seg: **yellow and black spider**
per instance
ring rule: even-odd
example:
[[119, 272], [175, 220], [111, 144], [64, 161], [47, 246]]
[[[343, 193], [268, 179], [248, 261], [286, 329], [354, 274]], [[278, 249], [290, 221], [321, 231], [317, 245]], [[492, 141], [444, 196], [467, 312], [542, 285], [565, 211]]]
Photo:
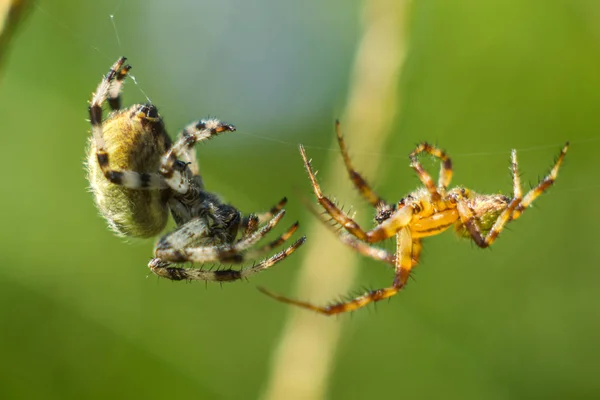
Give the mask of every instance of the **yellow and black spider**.
[[[372, 230], [366, 231], [362, 228], [328, 198], [323, 195], [303, 146], [300, 144], [300, 151], [315, 194], [319, 203], [335, 222], [348, 231], [339, 233], [340, 240], [362, 254], [393, 265], [395, 270], [395, 277], [391, 286], [381, 289], [373, 290], [353, 299], [325, 306], [319, 306], [278, 295], [261, 288], [262, 292], [280, 301], [329, 315], [352, 311], [371, 303], [393, 296], [405, 286], [412, 268], [418, 263], [422, 245], [421, 238], [439, 234], [454, 225], [456, 231], [461, 237], [470, 238], [481, 248], [491, 246], [507, 223], [516, 220], [533, 201], [553, 184], [568, 147], [567, 141], [549, 174], [524, 196], [520, 185], [516, 149], [511, 154], [512, 166], [513, 194], [512, 198], [499, 194], [480, 194], [463, 187], [447, 189], [452, 177], [452, 164], [450, 159], [442, 150], [423, 142], [409, 155], [410, 165], [416, 172], [424, 187], [419, 188], [402, 199], [396, 204], [389, 204], [374, 192], [360, 174], [355, 171], [351, 163], [340, 129], [339, 122], [335, 122], [339, 146], [350, 178], [360, 193], [376, 210], [375, 220], [377, 224]], [[417, 157], [421, 153], [427, 153], [441, 160], [441, 167], [437, 187], [431, 177], [423, 168]], [[384, 240], [396, 236], [396, 253], [392, 254], [371, 244]]]
[[[185, 127], [173, 145], [156, 107], [151, 104], [136, 104], [121, 110], [120, 95], [124, 80], [131, 68], [122, 57], [115, 63], [99, 85], [91, 101], [89, 111], [92, 130], [87, 160], [88, 178], [98, 208], [110, 226], [118, 235], [144, 238], [156, 236], [164, 229], [170, 212], [177, 225], [177, 229], [161, 238], [154, 247], [154, 257], [147, 266], [158, 276], [174, 280], [232, 281], [241, 279], [270, 267], [288, 256], [305, 242], [304, 236], [286, 249], [268, 258], [239, 270], [225, 269], [210, 271], [197, 268], [172, 267], [172, 263], [240, 263], [260, 256], [287, 241], [298, 228], [297, 222], [276, 240], [259, 248], [250, 249], [278, 224], [284, 214], [285, 197], [267, 213], [244, 215], [234, 207], [221, 201], [218, 196], [205, 190], [196, 160], [194, 147], [197, 142], [207, 140], [223, 132], [235, 131], [235, 127], [214, 118], [200, 120]], [[107, 101], [112, 111], [104, 122], [102, 118], [102, 106]]]

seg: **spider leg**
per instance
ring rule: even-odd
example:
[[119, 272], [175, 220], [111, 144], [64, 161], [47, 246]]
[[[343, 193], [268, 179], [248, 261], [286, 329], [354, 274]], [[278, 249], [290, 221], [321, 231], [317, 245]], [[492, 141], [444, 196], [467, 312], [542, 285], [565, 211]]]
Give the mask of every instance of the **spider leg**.
[[513, 198], [517, 198], [522, 199], [522, 191], [520, 179], [520, 174], [518, 168], [517, 152], [514, 148], [511, 153], [511, 174], [513, 181]]
[[[310, 211], [331, 231], [336, 235], [342, 243], [363, 255], [384, 262], [393, 266], [395, 263], [396, 256], [381, 248], [379, 248], [364, 242], [351, 235], [341, 231], [337, 225], [332, 225], [323, 219], [316, 207], [311, 204], [308, 205]], [[414, 240], [418, 242], [418, 239]]]
[[569, 146], [569, 142], [566, 142], [555, 162], [555, 163], [550, 172], [536, 187], [532, 189], [525, 195], [520, 203], [516, 208], [511, 216], [511, 220], [515, 220], [521, 216], [525, 209], [527, 209], [536, 198], [547, 190], [554, 182], [558, 174], [559, 169], [563, 161]]
[[422, 243], [420, 239], [413, 239], [412, 242], [412, 267], [414, 267], [419, 264], [420, 257], [422, 253]]
[[99, 115], [99, 119], [101, 119], [102, 105], [108, 98], [111, 109], [116, 110], [120, 102], [120, 93], [124, 79], [131, 67], [130, 65], [124, 65], [126, 59], [125, 57], [121, 57], [112, 65], [110, 70], [103, 78], [96, 91], [93, 96], [90, 106], [90, 115], [93, 108]]
[[[128, 73], [131, 68], [131, 65], [125, 65], [119, 69], [113, 81], [112, 81], [108, 90], [108, 94], [107, 99], [109, 106], [113, 111], [121, 109], [121, 94], [123, 87], [124, 80]], [[111, 68], [111, 73], [113, 70]]]
[[[132, 171], [115, 171], [110, 168], [109, 157], [105, 144], [103, 135], [102, 108], [103, 103], [108, 99], [110, 107], [114, 110], [119, 108], [120, 104], [120, 92], [122, 88], [123, 81], [131, 67], [128, 65], [124, 65], [126, 58], [122, 57], [115, 62], [108, 73], [103, 79], [99, 85], [91, 101], [89, 108], [90, 121], [92, 128], [92, 135], [96, 150], [96, 157], [101, 170], [106, 178], [111, 182], [115, 184], [134, 189], [144, 189], [148, 190], [163, 189], [167, 187], [165, 182], [161, 175], [153, 173], [139, 173]], [[142, 106], [138, 112], [142, 117], [151, 121], [158, 116], [155, 106]]]
[[380, 196], [375, 193], [361, 175], [356, 171], [352, 165], [347, 149], [343, 136], [341, 132], [339, 120], [336, 120], [335, 126], [338, 142], [346, 168], [350, 178], [359, 192], [367, 202], [374, 206], [377, 206], [383, 204], [387, 204]]
[[386, 263], [391, 265], [395, 265], [396, 256], [381, 248], [375, 247], [357, 239], [353, 236], [343, 233], [339, 233], [338, 236], [341, 242], [347, 246], [353, 249], [360, 254]]
[[[374, 246], [359, 240], [352, 235], [341, 232], [337, 229], [337, 225], [333, 226], [322, 219], [315, 207], [309, 204], [309, 210], [318, 218], [335, 234], [336, 234], [342, 243], [351, 248], [360, 254], [391, 265], [394, 266], [396, 261], [396, 255], [388, 252], [384, 249]], [[412, 263], [413, 267], [418, 265], [422, 249], [421, 239], [417, 239], [413, 238]]]
[[[193, 177], [195, 177], [198, 182], [198, 186], [200, 189], [204, 189], [204, 185], [200, 175], [200, 170], [197, 157], [195, 147], [191, 147], [193, 148], [185, 149], [181, 155], [181, 160], [187, 164], [187, 166], [191, 173]], [[177, 137], [177, 141], [181, 140], [181, 137]]]
[[268, 211], [263, 213], [257, 214], [258, 220], [259, 218], [259, 223], [263, 223], [267, 220], [270, 219], [276, 214], [281, 211], [286, 204], [287, 203], [287, 199], [288, 198], [284, 197], [274, 206]]
[[194, 218], [185, 223], [172, 232], [169, 233], [162, 237], [155, 245], [155, 256], [164, 259], [163, 251], [174, 251], [185, 248], [202, 239], [210, 237], [211, 233], [210, 227], [206, 220], [202, 218]]
[[300, 151], [315, 194], [319, 203], [334, 220], [342, 226], [350, 233], [359, 239], [369, 243], [377, 242], [393, 236], [403, 227], [409, 224], [412, 218], [413, 212], [412, 208], [406, 207], [398, 208], [390, 217], [370, 231], [365, 231], [351, 218], [339, 208], [329, 199], [323, 195], [303, 146], [300, 144]]
[[241, 221], [240, 226], [242, 233], [242, 239], [247, 237], [258, 230], [260, 223], [258, 216], [255, 214], [250, 214], [247, 216], [243, 217]]
[[234, 131], [236, 128], [232, 125], [220, 121], [216, 119], [199, 120], [191, 124], [184, 128], [178, 139], [162, 158], [160, 169], [161, 174], [172, 189], [182, 194], [188, 193], [189, 187], [189, 183], [184, 174], [176, 166], [177, 160], [182, 157], [189, 157], [189, 152], [197, 142], [205, 141], [223, 132]]
[[289, 256], [299, 247], [304, 243], [306, 238], [302, 237], [286, 249], [268, 258], [250, 266], [243, 267], [239, 270], [229, 269], [224, 269], [211, 271], [207, 270], [190, 268], [169, 267], [170, 263], [165, 262], [158, 258], [151, 260], [148, 266], [152, 272], [158, 276], [172, 280], [197, 280], [208, 281], [229, 282], [244, 279], [254, 274], [267, 269]]
[[[180, 237], [185, 237], [187, 231], [182, 231], [182, 228], [187, 225], [191, 226], [196, 220], [193, 220], [185, 224], [178, 230], [166, 236], [159, 241], [155, 248], [155, 257], [167, 262], [182, 262], [205, 263], [209, 262], [232, 263], [242, 263], [247, 257], [242, 253], [261, 239], [278, 224], [285, 212], [282, 210], [271, 219], [266, 225], [244, 238], [232, 244], [227, 244], [210, 246], [188, 247], [185, 242], [179, 240]], [[208, 227], [204, 226], [198, 229], [206, 229], [200, 236], [209, 236], [208, 231]]]
[[563, 148], [549, 174], [534, 188], [523, 197], [519, 179], [517, 155], [516, 150], [513, 150], [511, 154], [511, 170], [513, 178], [513, 198], [506, 209], [499, 215], [492, 227], [484, 238], [482, 234], [477, 222], [468, 206], [464, 200], [459, 200], [457, 207], [461, 220], [468, 230], [476, 244], [480, 247], [485, 248], [493, 244], [506, 224], [519, 218], [525, 209], [530, 206], [533, 201], [553, 184], [555, 180], [568, 148], [568, 141]]
[[[394, 266], [396, 261], [396, 255], [385, 250], [368, 244], [358, 240], [352, 236], [347, 234], [339, 234], [340, 241], [344, 244], [358, 252], [358, 253], [376, 260], [381, 261]], [[422, 248], [421, 239], [413, 239], [412, 249], [412, 267], [416, 266], [419, 262]]]
[[264, 260], [249, 267], [245, 267], [240, 270], [226, 269], [211, 271], [193, 268], [170, 267], [171, 263], [188, 261], [201, 263], [214, 261], [215, 262], [240, 263], [247, 259], [255, 257], [278, 246], [291, 237], [298, 227], [298, 222], [276, 240], [261, 248], [243, 254], [241, 253], [257, 242], [276, 226], [286, 212], [282, 210], [271, 219], [268, 224], [233, 244], [190, 248], [188, 247], [203, 237], [210, 237], [210, 228], [203, 219], [199, 218], [191, 220], [175, 231], [162, 238], [155, 247], [155, 257], [148, 265], [152, 272], [159, 276], [173, 280], [231, 281], [245, 278], [255, 273], [268, 268], [287, 257], [303, 244], [306, 238], [302, 237], [286, 249]]
[[472, 211], [464, 198], [459, 199], [457, 203], [457, 208], [461, 221], [466, 227], [475, 243], [482, 248], [486, 248], [493, 244], [506, 224], [511, 220], [511, 215], [521, 201], [522, 197], [522, 193], [519, 176], [517, 154], [515, 149], [511, 153], [511, 173], [513, 181], [513, 198], [507, 208], [502, 211], [485, 237], [482, 235], [482, 231]]
[[278, 247], [285, 242], [295, 233], [298, 228], [299, 224], [300, 223], [296, 222], [285, 232], [281, 235], [275, 240], [257, 249], [252, 249], [248, 251], [245, 255], [246, 258], [254, 259], [265, 253], [266, 253], [275, 248]]
[[360, 296], [350, 300], [333, 304], [326, 306], [319, 306], [309, 303], [288, 298], [271, 292], [263, 288], [258, 288], [261, 292], [275, 299], [288, 304], [294, 305], [326, 315], [333, 315], [356, 310], [363, 307], [372, 302], [376, 302], [393, 296], [401, 290], [408, 280], [412, 266], [412, 241], [409, 227], [405, 227], [397, 233], [397, 255], [395, 265], [395, 278], [391, 286], [384, 288], [370, 291]]
[[250, 214], [242, 218], [241, 222], [240, 227], [243, 233], [242, 236], [243, 238], [254, 232], [258, 229], [259, 224], [263, 223], [272, 218], [276, 214], [281, 211], [287, 202], [287, 198], [285, 197], [269, 210], [269, 211], [258, 214]]
[[89, 108], [90, 121], [92, 126], [92, 133], [98, 154], [106, 154], [105, 144], [103, 138], [102, 115], [102, 106], [109, 95], [111, 86], [114, 79], [120, 72], [124, 67], [123, 65], [126, 60], [126, 57], [121, 57], [113, 65], [108, 73], [103, 78], [92, 98]]
[[[421, 181], [426, 187], [430, 193], [433, 201], [440, 201], [441, 195], [438, 190], [439, 187], [444, 193], [450, 182], [452, 177], [452, 163], [450, 158], [440, 149], [427, 143], [420, 143], [417, 147], [409, 156], [411, 163], [411, 167], [415, 170]], [[418, 154], [423, 152], [427, 153], [440, 159], [441, 164], [438, 183], [438, 187], [436, 188], [430, 175], [426, 172], [417, 158]]]

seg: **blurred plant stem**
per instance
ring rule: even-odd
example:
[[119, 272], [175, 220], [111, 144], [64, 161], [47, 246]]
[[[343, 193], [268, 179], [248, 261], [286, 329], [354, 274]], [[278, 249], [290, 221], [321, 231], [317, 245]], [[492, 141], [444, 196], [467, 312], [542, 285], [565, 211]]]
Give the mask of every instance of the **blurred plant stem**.
[[18, 24], [24, 16], [25, 12], [29, 6], [29, 2], [25, 0], [0, 0], [0, 68], [2, 68], [5, 62], [8, 45], [16, 30]]
[[16, 30], [17, 26], [24, 16], [26, 11], [29, 7], [30, 3], [25, 0], [0, 0], [0, 69], [4, 66], [8, 45]]
[[[406, 52], [406, 23], [410, 2], [399, 0], [366, 0], [363, 5], [363, 30], [354, 64], [347, 104], [341, 120], [341, 126], [350, 148], [358, 148], [363, 153], [376, 153], [381, 151], [400, 107], [398, 95], [399, 79]], [[264, 400], [293, 399], [320, 399], [325, 398], [337, 345], [344, 322], [312, 313], [298, 308], [290, 307], [288, 321], [272, 359], [271, 375], [263, 394]], [[322, 304], [348, 292], [353, 284], [360, 256], [340, 243], [333, 234], [319, 222], [315, 220], [307, 234], [308, 240], [304, 253], [305, 257], [294, 296], [300, 299]], [[340, 157], [336, 154], [325, 169], [327, 174], [319, 175], [323, 189], [340, 200], [352, 195], [351, 184]], [[379, 166], [379, 160], [373, 157], [369, 164], [358, 166], [367, 180], [372, 180]], [[332, 120], [330, 136], [335, 138], [334, 125]]]

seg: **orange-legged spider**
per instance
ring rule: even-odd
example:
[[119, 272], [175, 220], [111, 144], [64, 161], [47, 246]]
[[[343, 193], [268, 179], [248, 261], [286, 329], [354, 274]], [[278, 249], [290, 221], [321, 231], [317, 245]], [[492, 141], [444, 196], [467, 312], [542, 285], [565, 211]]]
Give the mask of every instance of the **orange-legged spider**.
[[[356, 298], [326, 306], [319, 306], [278, 295], [261, 288], [262, 292], [280, 301], [298, 306], [327, 315], [331, 315], [355, 310], [373, 302], [388, 298], [399, 292], [407, 282], [411, 270], [418, 262], [422, 246], [421, 238], [439, 234], [453, 225], [460, 236], [470, 238], [480, 247], [485, 248], [492, 245], [507, 223], [516, 220], [533, 201], [553, 184], [568, 147], [568, 141], [564, 146], [549, 174], [524, 196], [520, 185], [516, 149], [511, 152], [512, 167], [513, 193], [512, 199], [500, 194], [479, 194], [460, 186], [447, 191], [452, 175], [452, 164], [450, 158], [441, 150], [426, 143], [421, 144], [409, 155], [410, 165], [416, 172], [424, 186], [407, 195], [396, 204], [389, 204], [374, 192], [360, 174], [355, 171], [351, 163], [339, 126], [336, 121], [336, 133], [344, 162], [351, 180], [360, 193], [376, 210], [375, 220], [377, 224], [372, 230], [366, 231], [327, 197], [323, 195], [303, 146], [300, 144], [300, 151], [318, 202], [332, 219], [347, 231], [338, 233], [340, 240], [362, 254], [394, 265], [395, 277], [391, 286], [370, 291]], [[427, 153], [441, 160], [441, 166], [437, 188], [430, 175], [426, 172], [416, 157], [421, 153]], [[392, 254], [371, 244], [385, 240], [396, 235], [396, 253]]]

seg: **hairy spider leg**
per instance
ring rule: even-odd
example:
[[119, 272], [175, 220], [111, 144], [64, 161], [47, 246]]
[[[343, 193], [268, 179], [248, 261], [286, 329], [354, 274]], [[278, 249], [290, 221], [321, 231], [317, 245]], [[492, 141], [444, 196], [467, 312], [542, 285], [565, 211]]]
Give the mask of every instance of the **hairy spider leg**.
[[273, 206], [270, 210], [266, 212], [255, 214], [257, 213], [253, 213], [248, 215], [242, 218], [240, 225], [242, 232], [242, 237], [246, 237], [254, 232], [258, 229], [259, 225], [265, 222], [270, 219], [276, 214], [281, 211], [287, 202], [287, 198], [283, 197], [275, 206]]
[[[115, 171], [110, 168], [109, 157], [105, 144], [103, 136], [102, 106], [108, 97], [111, 109], [116, 110], [114, 107], [120, 103], [120, 93], [123, 81], [131, 67], [128, 65], [123, 65], [127, 58], [121, 57], [111, 68], [109, 72], [102, 80], [93, 96], [89, 109], [90, 120], [92, 128], [92, 134], [96, 150], [97, 161], [103, 174], [111, 183], [133, 189], [143, 189], [150, 190], [163, 189], [167, 187], [166, 183], [160, 174], [152, 173], [140, 173], [132, 171]], [[136, 117], [145, 119], [151, 121], [158, 115], [155, 106], [142, 106], [137, 112]]]
[[[439, 201], [444, 194], [452, 178], [452, 163], [450, 159], [443, 150], [424, 142], [418, 145], [416, 149], [411, 152], [409, 156], [411, 162], [410, 166], [415, 170], [419, 178], [429, 192], [433, 202]], [[424, 152], [440, 159], [441, 163], [438, 183], [438, 187], [436, 188], [431, 177], [422, 166], [417, 157], [419, 154]]]
[[357, 239], [353, 236], [347, 233], [339, 232], [338, 237], [342, 243], [358, 252], [358, 253], [376, 260], [382, 261], [390, 265], [394, 266], [396, 258], [395, 254], [390, 253], [384, 249], [371, 245]]
[[350, 178], [359, 192], [367, 202], [376, 207], [383, 205], [387, 205], [387, 202], [376, 193], [372, 189], [366, 181], [354, 168], [351, 162], [348, 152], [341, 130], [339, 120], [336, 120], [335, 127], [338, 142], [346, 168]]
[[[107, 99], [109, 106], [113, 111], [121, 109], [121, 93], [123, 89], [123, 84], [126, 77], [131, 68], [131, 65], [125, 65], [117, 71], [116, 75], [109, 86]], [[122, 57], [124, 63], [125, 57]], [[112, 69], [110, 73], [116, 70]]]
[[[192, 247], [185, 246], [195, 241], [188, 235], [193, 235], [195, 239], [210, 236], [210, 228], [203, 223], [198, 219], [194, 219], [184, 224], [178, 229], [162, 238], [157, 244], [155, 248], [155, 256], [163, 261], [172, 262], [193, 262], [197, 263], [216, 262], [225, 262], [238, 263], [243, 262], [245, 258], [242, 253], [255, 244], [274, 228], [284, 216], [285, 212], [282, 210], [277, 214], [265, 225], [252, 234], [234, 243], [226, 243], [208, 246]], [[183, 229], [186, 225], [190, 228]]]
[[244, 217], [243, 217], [240, 224], [240, 228], [242, 232], [242, 238], [246, 238], [253, 233], [258, 229], [260, 225], [258, 216], [255, 214], [250, 214]]
[[568, 148], [568, 141], [563, 148], [550, 172], [536, 187], [531, 190], [522, 198], [522, 191], [519, 177], [517, 156], [516, 149], [511, 152], [511, 172], [513, 179], [513, 198], [506, 209], [500, 214], [492, 227], [485, 237], [482, 236], [481, 230], [468, 205], [465, 199], [458, 199], [457, 207], [461, 221], [467, 228], [472, 238], [479, 247], [485, 248], [490, 246], [497, 238], [508, 222], [516, 220], [523, 212], [537, 197], [548, 189], [553, 184], [555, 180]]
[[258, 288], [261, 292], [279, 301], [304, 308], [326, 315], [333, 315], [356, 310], [365, 306], [372, 302], [376, 302], [394, 296], [402, 289], [409, 277], [412, 266], [412, 241], [409, 227], [403, 227], [397, 234], [397, 255], [395, 265], [395, 277], [392, 285], [385, 288], [370, 291], [358, 297], [346, 301], [324, 306], [319, 306], [306, 302], [291, 299], [271, 292], [263, 288]]
[[[396, 260], [396, 255], [387, 251], [386, 250], [364, 242], [352, 235], [341, 231], [334, 226], [328, 223], [316, 212], [315, 208], [311, 206], [309, 209], [337, 236], [342, 243], [351, 248], [360, 254], [386, 263], [394, 267]], [[422, 250], [422, 246], [421, 239], [413, 238], [412, 251], [412, 267], [416, 266], [419, 262], [420, 257]]]
[[518, 219], [524, 211], [524, 210], [528, 208], [536, 198], [547, 190], [554, 182], [557, 177], [559, 169], [563, 161], [569, 146], [569, 142], [566, 142], [557, 158], [553, 167], [548, 175], [534, 188], [529, 191], [524, 197], [511, 216], [512, 221]]
[[281, 211], [286, 204], [288, 200], [287, 197], [283, 197], [276, 205], [272, 207], [269, 211], [257, 214], [255, 215], [258, 217], [259, 223], [263, 223], [268, 220], [270, 219], [276, 214]]
[[[360, 254], [384, 262], [393, 266], [395, 265], [396, 255], [385, 250], [363, 242], [348, 234], [343, 233], [339, 233], [338, 236], [341, 242], [354, 250]], [[413, 239], [412, 248], [412, 267], [416, 266], [419, 262], [422, 249], [421, 239]]]
[[306, 238], [302, 237], [288, 248], [250, 267], [246, 267], [241, 270], [230, 269], [214, 271], [207, 271], [200, 269], [193, 269], [170, 267], [171, 262], [184, 262], [189, 261], [199, 263], [213, 262], [228, 263], [241, 263], [248, 259], [254, 258], [278, 246], [290, 238], [299, 226], [297, 222], [276, 240], [258, 249], [242, 254], [247, 249], [257, 242], [279, 223], [286, 211], [281, 210], [263, 227], [252, 234], [232, 244], [228, 244], [191, 248], [187, 247], [200, 238], [210, 236], [210, 229], [202, 219], [194, 219], [186, 223], [175, 231], [165, 236], [156, 244], [155, 257], [148, 265], [152, 272], [159, 276], [174, 280], [202, 280], [227, 281], [241, 279], [257, 272], [268, 268], [294, 252], [299, 246], [303, 244]]
[[522, 193], [519, 176], [517, 154], [514, 148], [511, 153], [511, 172], [513, 183], [513, 197], [507, 208], [499, 215], [492, 227], [485, 237], [482, 236], [482, 231], [466, 200], [472, 196], [468, 190], [465, 190], [465, 198], [459, 198], [457, 204], [457, 208], [460, 220], [466, 227], [474, 241], [479, 247], [484, 248], [489, 247], [496, 239], [505, 226], [511, 219], [511, 215], [522, 199]]
[[[185, 149], [180, 156], [181, 160], [187, 164], [187, 167], [195, 179], [197, 185], [200, 189], [204, 189], [204, 184], [200, 174], [200, 169], [197, 156], [195, 147]], [[176, 140], [176, 142], [180, 141], [183, 135], [180, 133]]]
[[297, 230], [299, 226], [299, 222], [295, 222], [289, 229], [273, 241], [263, 246], [256, 249], [251, 249], [246, 252], [245, 256], [248, 258], [253, 259], [257, 258], [263, 254], [268, 252], [273, 249], [278, 247], [288, 240]]
[[161, 159], [160, 172], [170, 187], [177, 192], [181, 194], [187, 194], [190, 188], [189, 183], [184, 173], [176, 167], [176, 163], [180, 157], [194, 147], [196, 143], [210, 139], [223, 132], [231, 132], [237, 130], [234, 126], [220, 121], [216, 119], [202, 119], [202, 120], [192, 123], [185, 127], [179, 136], [179, 138]]
[[[337, 236], [342, 243], [351, 248], [360, 254], [386, 263], [392, 266], [395, 266], [396, 255], [383, 249], [364, 242], [360, 240], [348, 233], [340, 231], [337, 224], [333, 225], [329, 224], [328, 221], [324, 220], [316, 208], [311, 204], [308, 205], [310, 211], [332, 232]], [[413, 262], [412, 264], [414, 268], [419, 262], [422, 249], [421, 239], [413, 238]]]
[[177, 281], [182, 280], [195, 280], [208, 281], [229, 282], [248, 278], [249, 276], [267, 269], [286, 258], [305, 242], [306, 238], [303, 236], [286, 249], [268, 258], [250, 266], [244, 267], [238, 270], [234, 269], [207, 270], [192, 268], [169, 267], [170, 263], [164, 262], [159, 258], [152, 259], [148, 266], [153, 273], [157, 276]]
[[350, 233], [359, 239], [369, 243], [377, 242], [392, 237], [403, 227], [409, 224], [413, 215], [413, 209], [408, 207], [403, 207], [393, 212], [391, 216], [373, 229], [365, 232], [356, 222], [340, 209], [329, 199], [323, 195], [305, 151], [304, 147], [300, 144], [300, 151], [315, 194], [319, 203], [333, 219], [346, 229]]
[[511, 174], [513, 181], [513, 198], [517, 198], [522, 199], [522, 191], [520, 179], [520, 175], [518, 167], [517, 152], [515, 148], [511, 152]]

